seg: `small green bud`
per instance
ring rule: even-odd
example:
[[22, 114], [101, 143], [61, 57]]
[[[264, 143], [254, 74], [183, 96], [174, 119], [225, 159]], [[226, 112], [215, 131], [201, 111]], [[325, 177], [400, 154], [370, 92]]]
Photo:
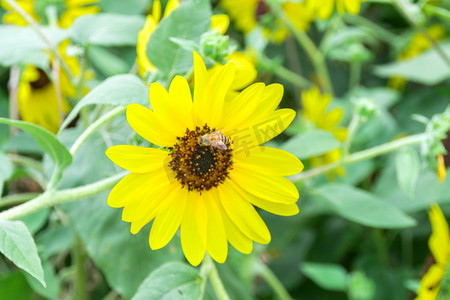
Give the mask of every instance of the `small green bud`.
[[230, 54], [234, 51], [234, 47], [230, 47], [229, 38], [228, 36], [224, 36], [214, 30], [212, 30], [205, 33], [201, 36], [200, 43], [200, 51], [203, 57], [212, 59], [217, 62], [222, 62], [224, 58]]
[[379, 108], [371, 99], [367, 98], [360, 98], [354, 101], [355, 113], [359, 116], [361, 121], [364, 122], [380, 117], [381, 113]]

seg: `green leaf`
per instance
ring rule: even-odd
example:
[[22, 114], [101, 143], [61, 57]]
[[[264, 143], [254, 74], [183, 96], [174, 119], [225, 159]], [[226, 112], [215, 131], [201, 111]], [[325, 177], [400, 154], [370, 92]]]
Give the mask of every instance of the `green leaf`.
[[59, 285], [59, 281], [56, 276], [54, 271], [50, 263], [44, 261], [42, 265], [43, 265], [44, 276], [45, 280], [47, 286], [45, 287], [38, 281], [27, 273], [24, 272], [25, 278], [34, 291], [46, 299], [50, 299], [54, 300], [58, 299], [59, 291], [60, 290]]
[[106, 76], [110, 76], [119, 74], [128, 73], [131, 67], [123, 58], [113, 54], [111, 51], [104, 47], [96, 46], [90, 46], [88, 53], [89, 61], [97, 68]]
[[342, 266], [338, 265], [329, 264], [313, 263], [303, 263], [300, 267], [302, 272], [319, 286], [324, 289], [334, 291], [345, 291], [347, 286], [347, 272]]
[[306, 159], [315, 156], [321, 155], [335, 149], [340, 147], [339, 141], [329, 132], [317, 129], [313, 129], [300, 134], [292, 138], [281, 146], [281, 150], [282, 149], [291, 153], [301, 159]]
[[[27, 27], [6, 25], [0, 25], [0, 65], [9, 66], [16, 65], [31, 55], [48, 48], [48, 46], [36, 32], [31, 27]], [[67, 32], [58, 28], [51, 28], [43, 26], [39, 26], [43, 32], [50, 40], [54, 44], [58, 44], [67, 37]]]
[[0, 153], [0, 181], [4, 181], [8, 180], [11, 176], [13, 172], [14, 168], [14, 166], [13, 164], [7, 155], [3, 153]]
[[101, 13], [99, 14], [91, 14], [82, 16], [77, 18], [70, 29], [70, 34], [74, 41], [84, 44], [88, 44], [110, 46], [136, 46], [138, 33], [143, 28], [145, 21], [145, 17], [138, 15], [127, 15], [108, 13]]
[[395, 163], [396, 169], [397, 181], [400, 187], [409, 197], [413, 198], [415, 194], [416, 187], [420, 173], [420, 163], [419, 158], [415, 150], [410, 148], [406, 148], [398, 152]]
[[31, 234], [33, 234], [43, 227], [46, 222], [50, 213], [50, 208], [46, 208], [40, 210], [36, 212], [25, 216], [20, 219], [23, 223], [24, 222]]
[[149, 105], [148, 90], [147, 88], [137, 76], [129, 74], [121, 74], [109, 78], [96, 87], [85, 96], [73, 109], [61, 126], [60, 132], [73, 120], [84, 106], [94, 104], [119, 106], [134, 103], [138, 103], [147, 106]]
[[130, 224], [121, 220], [121, 209], [111, 208], [106, 205], [107, 193], [103, 193], [84, 201], [80, 201], [60, 206], [67, 214], [71, 220], [75, 230], [79, 235], [89, 255], [104, 275], [109, 285], [126, 299], [130, 299], [136, 292], [141, 282], [148, 276], [151, 271], [156, 269], [166, 262], [181, 260], [182, 256], [179, 238], [169, 244], [162, 249], [152, 251], [148, 243], [150, 226], [146, 226], [136, 235], [130, 234]]
[[[374, 73], [378, 76], [386, 78], [396, 76], [400, 76], [408, 80], [427, 85], [435, 85], [450, 77], [450, 68], [443, 60], [441, 56], [437, 53], [435, 49], [431, 49], [413, 58], [407, 60], [399, 61], [375, 67]], [[450, 57], [450, 42], [440, 43], [440, 47], [447, 57]]]
[[0, 123], [12, 125], [17, 127], [23, 130], [32, 135], [41, 147], [50, 157], [57, 165], [60, 171], [67, 167], [71, 163], [72, 159], [70, 152], [61, 144], [53, 134], [46, 130], [36, 125], [21, 121], [17, 121], [4, 118], [0, 118]]
[[357, 223], [371, 227], [392, 229], [397, 228], [407, 228], [415, 225], [416, 221], [404, 213], [394, 205], [374, 195], [362, 190], [349, 186], [341, 184], [332, 184], [321, 187], [316, 191], [319, 196], [329, 204], [329, 208], [337, 214], [344, 218]]
[[20, 268], [28, 272], [44, 286], [45, 286], [44, 275], [40, 259], [38, 255], [36, 246], [30, 233], [24, 223], [20, 221], [0, 221], [0, 251], [10, 260]]
[[137, 292], [131, 300], [172, 299], [201, 299], [201, 287], [202, 279], [196, 269], [179, 262], [170, 262], [160, 267], [151, 273], [140, 286]]
[[123, 14], [144, 14], [148, 11], [149, 5], [151, 1], [149, 0], [129, 0], [125, 1], [109, 0], [102, 0], [102, 1], [95, 3], [100, 7], [102, 12], [116, 13]]
[[60, 253], [68, 249], [73, 245], [75, 238], [74, 232], [72, 228], [68, 226], [56, 226], [58, 227], [53, 227], [42, 232], [36, 237], [36, 243], [38, 247], [40, 256], [43, 259], [47, 259], [53, 255]]
[[173, 38], [193, 41], [198, 43], [200, 39], [201, 34], [209, 30], [210, 26], [211, 9], [209, 1], [196, 1], [192, 0], [184, 2], [167, 17], [162, 20], [156, 29], [152, 34], [147, 45], [147, 55], [152, 64], [170, 80], [176, 74], [184, 74], [192, 68], [192, 51], [187, 50], [169, 39]]

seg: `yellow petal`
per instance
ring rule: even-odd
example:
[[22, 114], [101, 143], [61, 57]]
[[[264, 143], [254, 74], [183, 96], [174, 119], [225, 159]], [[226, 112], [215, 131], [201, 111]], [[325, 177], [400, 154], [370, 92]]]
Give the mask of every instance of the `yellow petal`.
[[149, 242], [151, 249], [155, 250], [163, 247], [171, 240], [178, 229], [185, 213], [185, 210], [187, 202], [187, 189], [174, 188], [171, 192], [164, 201], [164, 202], [158, 210], [157, 215], [152, 225], [152, 226], [149, 238]]
[[206, 105], [205, 100], [206, 102], [205, 96], [208, 83], [208, 76], [206, 67], [201, 57], [198, 53], [194, 51], [193, 53], [194, 73], [194, 105], [195, 107], [199, 106]]
[[211, 16], [211, 29], [217, 30], [220, 34], [224, 35], [226, 32], [228, 28], [230, 22], [229, 17], [225, 14], [217, 14], [219, 15], [215, 15]]
[[273, 214], [284, 216], [291, 216], [295, 215], [300, 211], [296, 203], [288, 204], [278, 203], [271, 201], [265, 200], [257, 197], [249, 193], [241, 188], [236, 184], [232, 181], [230, 181], [230, 185], [237, 191], [241, 194], [243, 198], [247, 200], [254, 205]]
[[176, 137], [166, 130], [164, 124], [159, 123], [151, 110], [141, 105], [137, 104], [129, 104], [127, 107], [126, 116], [128, 122], [135, 132], [147, 140], [156, 145], [164, 147], [168, 147], [173, 146], [176, 142]]
[[445, 218], [441, 210], [437, 204], [432, 206], [429, 216], [432, 228], [432, 234], [429, 240], [429, 247], [436, 261], [441, 264], [446, 265], [450, 262], [450, 234], [449, 227]]
[[161, 4], [160, 0], [154, 0], [152, 6], [152, 10], [151, 14], [154, 20], [158, 23], [161, 18], [161, 10], [162, 12]]
[[440, 287], [440, 283], [444, 275], [444, 267], [434, 264], [429, 268], [427, 272], [423, 277], [420, 284], [418, 292], [418, 297], [415, 299], [426, 300], [436, 300]]
[[235, 77], [231, 86], [231, 90], [240, 90], [246, 87], [252, 83], [255, 79], [257, 75], [257, 71], [255, 67], [255, 63], [251, 57], [239, 51], [235, 51], [230, 55], [225, 58], [226, 60], [234, 63], [236, 68], [236, 72]]
[[335, 108], [324, 114], [323, 117], [320, 128], [322, 128], [326, 130], [330, 130], [330, 129], [335, 127], [339, 124], [342, 119], [343, 115], [344, 112], [342, 108]]
[[108, 197], [107, 202], [109, 206], [114, 207], [122, 207], [133, 201], [136, 201], [142, 197], [146, 195], [147, 188], [152, 181], [153, 173], [140, 174], [136, 173], [131, 173], [126, 176], [117, 183], [111, 191]]
[[205, 201], [208, 219], [207, 230], [207, 239], [206, 250], [211, 256], [214, 260], [220, 263], [224, 263], [227, 257], [228, 253], [228, 245], [227, 238], [221, 212], [220, 211], [220, 204], [218, 204], [218, 198], [217, 189], [213, 189], [206, 193], [205, 194]]
[[190, 195], [184, 216], [181, 225], [180, 233], [182, 249], [187, 259], [191, 265], [196, 266], [202, 261], [206, 250], [206, 244], [208, 220], [204, 197], [194, 192], [189, 192]]
[[166, 17], [172, 13], [172, 11], [176, 9], [180, 4], [179, 0], [169, 0], [166, 5], [165, 11], [164, 13], [164, 17]]
[[129, 145], [116, 145], [118, 146], [113, 146], [107, 149], [106, 154], [114, 163], [125, 169], [135, 173], [145, 173], [150, 172], [157, 169], [162, 169], [163, 163], [167, 158], [168, 152], [162, 150]]
[[242, 124], [239, 129], [229, 130], [225, 127], [224, 134], [233, 141], [233, 146], [236, 152], [241, 151], [248, 152], [248, 150], [266, 142], [277, 136], [287, 128], [295, 117], [295, 111], [291, 109], [281, 109], [274, 111], [265, 117], [254, 120], [250, 123]]
[[278, 176], [270, 176], [256, 172], [247, 170], [236, 166], [230, 173], [230, 178], [243, 189], [256, 196], [262, 199], [279, 203], [290, 204], [294, 203], [298, 200], [299, 196], [298, 190], [293, 183], [284, 177]]
[[268, 244], [271, 239], [270, 233], [266, 225], [254, 208], [250, 203], [243, 199], [241, 195], [235, 190], [231, 188], [229, 184], [224, 183], [221, 190], [223, 192], [219, 194], [221, 203], [230, 219], [239, 229], [242, 232], [251, 239], [261, 244]]
[[259, 146], [251, 149], [248, 156], [245, 152], [238, 152], [235, 156], [235, 163], [244, 168], [250, 171], [257, 170], [262, 173], [266, 173], [269, 175], [287, 176], [296, 174], [302, 171], [304, 167], [301, 161], [293, 155], [283, 150], [275, 148], [263, 146]]
[[360, 1], [362, 0], [343, 0], [345, 1], [345, 5], [347, 12], [354, 15], [359, 13], [360, 7]]
[[171, 83], [169, 90], [169, 95], [173, 108], [174, 115], [171, 117], [174, 119], [178, 119], [183, 125], [185, 131], [187, 127], [192, 130], [194, 129], [194, 125], [192, 115], [192, 100], [191, 93], [188, 82], [184, 77], [180, 76], [175, 76]]
[[242, 253], [247, 254], [251, 253], [253, 246], [253, 241], [243, 234], [229, 218], [221, 205], [220, 209], [222, 216], [222, 220], [223, 220], [227, 238], [230, 243], [234, 248]]

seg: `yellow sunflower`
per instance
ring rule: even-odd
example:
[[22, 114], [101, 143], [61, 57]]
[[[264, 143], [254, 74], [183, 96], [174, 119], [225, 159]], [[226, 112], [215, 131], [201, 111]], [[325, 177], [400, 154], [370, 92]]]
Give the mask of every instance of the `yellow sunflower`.
[[[47, 13], [47, 8], [50, 6], [55, 6], [58, 20], [58, 25], [63, 28], [67, 28], [73, 23], [75, 19], [82, 15], [89, 14], [98, 13], [100, 9], [99, 7], [93, 4], [100, 0], [40, 0], [36, 1], [32, 0], [15, 0], [36, 22], [43, 24], [48, 24]], [[3, 17], [3, 22], [5, 23], [23, 26], [28, 25], [25, 19], [11, 8], [4, 0], [0, 2], [1, 6], [8, 12]]]
[[[343, 108], [335, 108], [328, 111], [328, 107], [331, 100], [331, 94], [321, 94], [318, 88], [314, 88], [307, 91], [302, 92], [301, 99], [303, 106], [303, 115], [306, 120], [310, 122], [316, 127], [322, 130], [330, 132], [338, 141], [343, 142], [347, 137], [347, 129], [343, 127], [338, 127], [338, 125], [341, 121], [343, 116]], [[341, 149], [337, 148], [320, 156], [310, 158], [312, 167], [314, 167], [331, 163], [341, 160], [342, 153]], [[343, 175], [345, 171], [341, 166], [334, 171], [339, 175]]]
[[[409, 44], [403, 52], [398, 56], [397, 60], [400, 61], [407, 60], [417, 56], [427, 50], [432, 46], [429, 40], [421, 33], [416, 33], [412, 38]], [[440, 24], [436, 24], [427, 29], [429, 36], [434, 40], [440, 40], [444, 38], [446, 34], [446, 31], [444, 26]], [[389, 79], [388, 86], [389, 86], [397, 90], [403, 90], [406, 84], [407, 80], [400, 76], [396, 76]]]
[[69, 111], [69, 105], [65, 98], [58, 105], [58, 100], [54, 84], [50, 80], [46, 73], [42, 70], [30, 65], [25, 67], [25, 68], [21, 75], [18, 91], [18, 107], [21, 119], [23, 120], [43, 127], [54, 133], [58, 131], [61, 121], [61, 114]]
[[214, 260], [221, 263], [225, 262], [228, 252], [228, 242], [240, 252], [248, 253], [252, 251], [253, 241], [263, 244], [269, 243], [271, 239], [270, 233], [254, 206], [279, 215], [294, 215], [298, 213], [297, 201], [299, 194], [294, 184], [285, 177], [300, 172], [303, 168], [302, 163], [291, 154], [281, 150], [260, 145], [281, 133], [293, 120], [295, 113], [292, 109], [276, 109], [282, 97], [283, 89], [278, 83], [266, 86], [262, 83], [256, 83], [248, 87], [231, 101], [224, 101], [234, 79], [236, 66], [230, 62], [223, 67], [210, 79], [202, 58], [194, 51], [194, 70], [195, 84], [192, 98], [188, 81], [179, 75], [174, 78], [168, 91], [158, 83], [151, 83], [149, 96], [152, 110], [137, 104], [128, 104], [126, 115], [130, 126], [142, 137], [163, 149], [148, 148], [126, 145], [113, 146], [106, 151], [106, 155], [115, 163], [131, 172], [112, 189], [108, 198], [108, 204], [113, 207], [124, 207], [122, 217], [124, 221], [131, 222], [131, 231], [134, 235], [146, 224], [153, 220], [149, 241], [151, 249], [161, 249], [171, 240], [179, 228], [182, 248], [187, 260], [194, 266], [199, 264], [207, 251]]
[[354, 15], [359, 13], [361, 3], [365, 0], [306, 0], [306, 4], [309, 9], [322, 20], [326, 20], [329, 19], [333, 12], [335, 7], [336, 7], [339, 14], [343, 14], [347, 12]]
[[[258, 24], [262, 26], [265, 37], [275, 43], [280, 43], [284, 41], [290, 32], [283, 23], [283, 21], [270, 15], [270, 8], [264, 1], [258, 0], [250, 0], [246, 1], [234, 0], [221, 0], [220, 3], [223, 8], [229, 15], [234, 22], [236, 28], [244, 33], [248, 33], [258, 26]], [[312, 15], [308, 6], [303, 2], [293, 2], [287, 1], [282, 4], [282, 11], [287, 16], [297, 29], [303, 31], [307, 30], [312, 19]]]
[[[450, 276], [448, 267], [450, 260], [450, 233], [447, 221], [441, 210], [437, 204], [433, 205], [429, 214], [430, 221], [432, 228], [432, 234], [429, 240], [429, 248], [433, 256], [435, 262], [430, 267], [427, 272], [423, 277], [421, 281], [416, 300], [423, 300], [448, 299], [448, 294], [446, 298], [441, 294], [445, 291], [441, 287], [443, 276]], [[447, 291], [450, 287], [446, 286]]]

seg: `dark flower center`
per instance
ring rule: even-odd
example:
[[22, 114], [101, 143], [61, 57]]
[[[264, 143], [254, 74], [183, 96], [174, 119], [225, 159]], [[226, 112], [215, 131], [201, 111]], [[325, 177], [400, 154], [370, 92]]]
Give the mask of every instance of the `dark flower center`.
[[[222, 136], [206, 124], [202, 128], [198, 127], [194, 130], [187, 129], [184, 137], [177, 137], [178, 142], [174, 146], [169, 148], [171, 159], [169, 163], [170, 168], [176, 173], [176, 179], [185, 187], [190, 191], [196, 190], [200, 192], [216, 187], [224, 181], [228, 176], [229, 172], [232, 168], [232, 149], [230, 149], [231, 143], [228, 139]], [[222, 150], [217, 146], [217, 142], [222, 145]], [[223, 149], [222, 142], [227, 148]], [[209, 142], [200, 142], [204, 140]]]
[[37, 69], [37, 70], [39, 73], [39, 78], [36, 80], [32, 82], [30, 82], [31, 87], [34, 89], [40, 89], [44, 87], [50, 83], [50, 80], [46, 73], [42, 70], [41, 69]]

